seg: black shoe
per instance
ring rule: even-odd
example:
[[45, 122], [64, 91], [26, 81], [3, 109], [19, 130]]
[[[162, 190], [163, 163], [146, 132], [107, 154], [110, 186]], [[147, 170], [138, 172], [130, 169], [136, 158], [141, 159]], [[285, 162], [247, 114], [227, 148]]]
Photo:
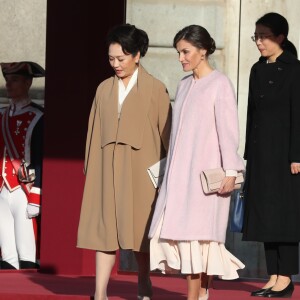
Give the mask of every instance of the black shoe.
[[0, 264], [0, 269], [16, 269], [14, 266], [5, 261], [1, 261]]
[[264, 297], [266, 293], [270, 290], [271, 290], [271, 286], [270, 288], [257, 290], [252, 292], [251, 291], [251, 296], [262, 297]]
[[294, 290], [294, 286], [292, 281], [290, 281], [289, 285], [284, 289], [280, 291], [272, 291], [271, 289], [266, 293], [265, 293], [264, 297], [273, 298], [290, 298], [292, 295]]
[[20, 260], [20, 269], [38, 269], [39, 267], [39, 265], [37, 263], [29, 261], [26, 261]]

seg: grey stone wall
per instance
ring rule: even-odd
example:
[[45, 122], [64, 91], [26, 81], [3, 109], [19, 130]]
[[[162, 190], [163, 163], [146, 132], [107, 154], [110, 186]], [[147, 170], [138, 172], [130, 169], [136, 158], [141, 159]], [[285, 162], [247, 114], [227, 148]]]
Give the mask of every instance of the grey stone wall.
[[[26, 60], [38, 62], [43, 67], [45, 67], [46, 26], [46, 8], [47, 0], [0, 0], [0, 62], [9, 62]], [[41, 103], [43, 102], [44, 96], [44, 91], [45, 79], [43, 78], [34, 79], [31, 91], [31, 97]], [[0, 103], [6, 103], [5, 81], [1, 73], [0, 78]]]
[[[126, 21], [135, 25], [146, 31], [149, 35], [150, 45], [148, 52], [141, 62], [147, 70], [166, 84], [170, 94], [171, 99], [174, 99], [178, 81], [186, 74], [182, 71], [181, 66], [177, 59], [177, 52], [172, 46], [173, 42], [173, 38], [177, 32], [185, 26], [192, 24], [199, 24], [205, 27], [216, 41], [217, 50], [211, 57], [211, 61], [214, 66], [220, 70], [226, 69], [225, 57], [226, 49], [225, 45], [226, 37], [226, 33], [229, 29], [231, 17], [231, 14], [235, 14], [238, 20], [237, 9], [233, 6], [232, 10], [227, 10], [227, 4], [233, 1], [212, 1], [190, 0], [181, 1], [181, 0], [166, 1], [144, 0], [127, 0], [127, 8]], [[236, 81], [233, 75], [234, 86], [236, 86]], [[236, 53], [238, 48], [236, 43], [235, 49]]]

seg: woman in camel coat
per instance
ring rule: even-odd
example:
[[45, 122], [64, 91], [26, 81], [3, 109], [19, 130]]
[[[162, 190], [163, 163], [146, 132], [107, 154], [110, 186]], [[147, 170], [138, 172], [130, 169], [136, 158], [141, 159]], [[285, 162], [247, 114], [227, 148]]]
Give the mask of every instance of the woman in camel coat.
[[115, 251], [119, 249], [131, 249], [135, 252], [139, 268], [139, 299], [150, 299], [152, 293], [149, 275], [149, 241], [147, 237], [157, 192], [148, 176], [147, 168], [166, 156], [170, 129], [171, 115], [170, 100], [165, 86], [158, 80], [149, 74], [139, 63], [139, 58], [145, 55], [148, 45], [148, 38], [145, 32], [128, 24], [115, 28], [108, 37], [109, 55], [110, 64], [114, 68], [116, 75], [102, 82], [98, 88], [90, 115], [86, 146], [85, 170], [86, 178], [78, 234], [78, 247], [96, 250], [96, 290], [95, 299], [106, 299], [106, 288], [107, 282], [103, 282], [102, 278], [108, 281], [109, 275], [115, 260]]

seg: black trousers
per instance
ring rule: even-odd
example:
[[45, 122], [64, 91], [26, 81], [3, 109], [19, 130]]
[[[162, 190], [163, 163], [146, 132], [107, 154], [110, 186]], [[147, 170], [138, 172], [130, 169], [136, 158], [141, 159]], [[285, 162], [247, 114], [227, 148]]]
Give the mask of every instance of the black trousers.
[[265, 242], [264, 245], [266, 259], [267, 271], [269, 275], [283, 275], [287, 276], [294, 275], [299, 273], [299, 242], [294, 243], [270, 242]]

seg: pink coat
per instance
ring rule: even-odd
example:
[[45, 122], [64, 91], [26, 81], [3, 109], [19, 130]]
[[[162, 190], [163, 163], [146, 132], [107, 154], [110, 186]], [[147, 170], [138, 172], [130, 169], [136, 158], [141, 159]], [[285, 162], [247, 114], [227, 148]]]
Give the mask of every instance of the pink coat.
[[159, 194], [150, 230], [149, 237], [153, 236], [160, 220], [164, 213], [164, 218], [160, 238], [176, 240], [205, 240], [225, 242], [230, 202], [230, 197], [221, 197], [216, 194], [206, 196], [203, 192], [200, 180], [200, 174], [201, 170], [216, 168], [221, 166], [225, 169], [244, 170], [244, 164], [237, 152], [239, 143], [239, 137], [237, 105], [231, 82], [226, 76], [215, 70], [204, 78], [195, 81], [192, 75], [183, 78], [178, 86], [173, 112], [171, 136], [165, 176]]

